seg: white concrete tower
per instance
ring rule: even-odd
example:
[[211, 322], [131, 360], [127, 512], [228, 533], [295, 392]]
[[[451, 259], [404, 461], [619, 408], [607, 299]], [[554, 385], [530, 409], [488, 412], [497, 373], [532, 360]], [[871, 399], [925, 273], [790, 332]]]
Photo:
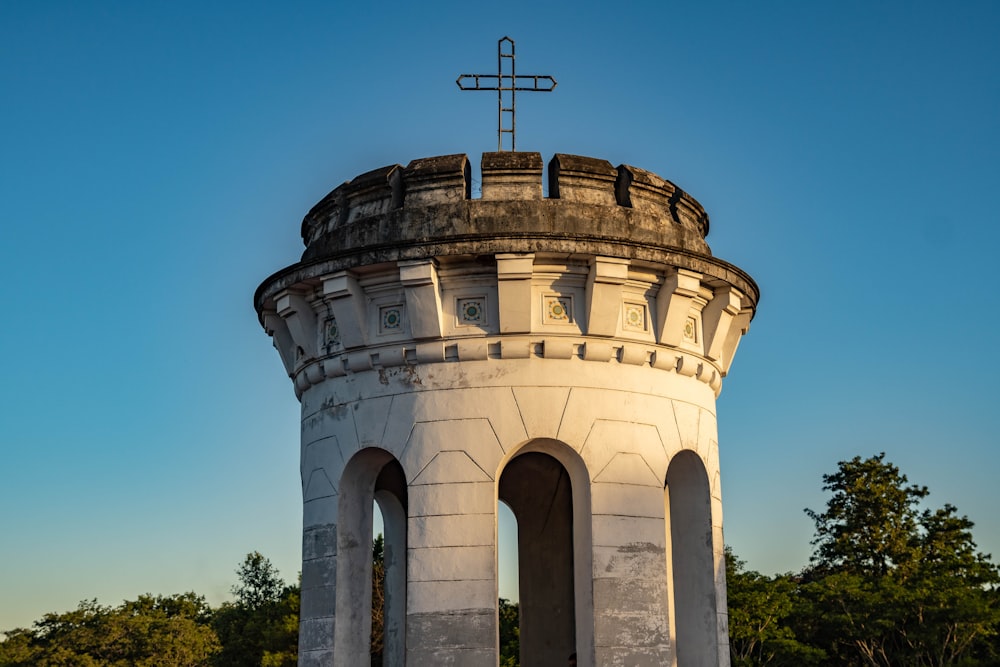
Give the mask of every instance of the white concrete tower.
[[375, 500], [385, 517], [386, 565], [385, 665], [497, 665], [497, 502], [507, 502], [518, 520], [522, 666], [563, 666], [574, 651], [580, 665], [675, 665], [695, 667], [729, 665], [715, 397], [756, 308], [758, 289], [746, 272], [713, 257], [705, 241], [709, 219], [700, 205], [680, 188], [648, 171], [597, 159], [557, 154], [548, 165], [549, 197], [542, 197], [542, 157], [536, 153], [487, 153], [482, 158], [482, 196], [471, 198], [469, 161], [465, 155], [433, 157], [364, 173], [334, 190], [308, 213], [301, 228], [306, 250], [301, 261], [267, 278], [255, 294], [255, 306], [302, 404], [301, 468], [304, 509], [300, 665], [367, 665], [370, 625], [372, 513]]

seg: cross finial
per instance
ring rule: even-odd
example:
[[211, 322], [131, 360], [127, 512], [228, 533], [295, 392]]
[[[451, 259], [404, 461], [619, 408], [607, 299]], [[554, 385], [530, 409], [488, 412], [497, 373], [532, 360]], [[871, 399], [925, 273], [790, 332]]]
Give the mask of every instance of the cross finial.
[[[461, 74], [456, 81], [461, 90], [485, 90], [498, 92], [498, 153], [503, 151], [503, 138], [505, 134], [510, 134], [510, 151], [516, 151], [516, 120], [515, 116], [517, 91], [551, 92], [558, 84], [552, 76], [544, 75], [517, 75], [515, 69], [515, 41], [506, 36], [498, 40], [498, 74]], [[505, 60], [507, 67], [505, 72]]]

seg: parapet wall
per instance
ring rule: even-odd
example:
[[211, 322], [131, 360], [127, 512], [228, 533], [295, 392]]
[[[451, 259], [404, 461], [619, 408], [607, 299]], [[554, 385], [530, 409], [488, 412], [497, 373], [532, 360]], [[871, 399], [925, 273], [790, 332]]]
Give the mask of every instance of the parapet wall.
[[[549, 196], [543, 198], [543, 163], [540, 153], [520, 152], [483, 153], [481, 165], [481, 197], [473, 200], [471, 171], [467, 155], [460, 154], [417, 159], [405, 166], [393, 165], [366, 172], [334, 189], [304, 217], [301, 232], [306, 248], [302, 261], [326, 259], [405, 244], [484, 239], [504, 235], [513, 240], [551, 238], [600, 241], [678, 249], [704, 255], [711, 254], [705, 239], [709, 229], [708, 214], [692, 196], [654, 173], [627, 165], [613, 166], [605, 160], [557, 153], [548, 164]], [[455, 250], [469, 253], [468, 246]]]

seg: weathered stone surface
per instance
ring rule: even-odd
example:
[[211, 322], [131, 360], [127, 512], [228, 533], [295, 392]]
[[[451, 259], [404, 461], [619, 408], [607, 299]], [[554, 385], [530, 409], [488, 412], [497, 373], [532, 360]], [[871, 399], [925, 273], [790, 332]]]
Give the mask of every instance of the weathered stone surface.
[[[336, 595], [336, 586], [332, 585], [328, 586], [317, 585], [307, 586], [303, 580], [301, 594], [300, 617], [303, 622], [310, 619], [332, 619], [335, 611]], [[332, 646], [332, 633], [330, 640]]]
[[653, 648], [667, 645], [666, 585], [663, 578], [614, 577], [594, 579], [595, 604], [599, 604], [602, 611], [596, 618], [595, 645], [600, 646], [627, 646]]
[[366, 664], [372, 504], [376, 499], [386, 525], [386, 661], [406, 665], [496, 665], [497, 501], [512, 507], [518, 523], [524, 667], [561, 664], [575, 648], [580, 665], [728, 665], [721, 494], [715, 400], [757, 306], [758, 288], [745, 272], [712, 256], [705, 241], [709, 216], [689, 194], [652, 172], [582, 156], [557, 154], [549, 164], [549, 194], [543, 197], [540, 153], [484, 153], [481, 198], [472, 199], [470, 160], [461, 154], [420, 159], [367, 172], [334, 189], [304, 217], [302, 260], [268, 278], [257, 291], [254, 304], [302, 403], [303, 566], [300, 665]]
[[492, 609], [496, 602], [495, 570], [491, 570], [488, 579], [466, 580], [449, 579], [445, 581], [423, 582], [408, 581], [407, 614], [463, 614], [467, 608], [484, 609]]
[[493, 667], [496, 663], [496, 653], [494, 649], [451, 647], [449, 648], [417, 648], [407, 651], [407, 664], [418, 665], [431, 665], [445, 667]]
[[327, 655], [332, 655], [334, 628], [335, 622], [333, 616], [305, 618], [300, 621], [300, 666], [302, 654], [309, 653]]
[[622, 646], [618, 647], [599, 647], [596, 664], [609, 667], [660, 667], [671, 664], [670, 659], [669, 647], [645, 648], [630, 646]]
[[[485, 609], [458, 609], [453, 611], [440, 613], [411, 613], [407, 615], [408, 651], [431, 651], [449, 647], [453, 648], [468, 649], [484, 648], [492, 649], [495, 641], [496, 626], [495, 615], [492, 608]], [[419, 662], [413, 664], [432, 664]]]
[[[541, 186], [542, 160], [538, 153], [485, 153], [482, 159], [483, 199], [471, 200], [467, 156], [455, 155], [414, 160], [404, 170], [396, 164], [363, 174], [332, 191], [303, 219], [302, 236], [308, 247], [303, 261], [412, 242], [426, 244], [433, 239], [483, 241], [500, 231], [508, 237], [501, 240], [512, 245], [507, 251], [518, 251], [515, 235], [532, 234], [555, 250], [561, 235], [571, 243], [591, 239], [635, 245], [651, 245], [661, 249], [682, 248], [709, 255], [704, 239], [708, 231], [708, 218], [703, 209], [689, 194], [651, 172], [624, 165], [614, 169], [607, 161], [558, 153], [550, 164], [550, 199], [543, 199]], [[600, 216], [594, 216], [594, 206], [607, 206]], [[503, 252], [497, 246], [491, 252]]]
[[470, 198], [471, 179], [469, 162], [465, 154], [459, 154], [414, 160], [403, 170], [402, 177], [404, 185], [404, 201], [406, 206], [415, 206], [443, 201], [451, 201]]
[[483, 153], [481, 165], [482, 200], [537, 200], [542, 198], [542, 188], [541, 181], [543, 165], [541, 155], [537, 153], [513, 152]]
[[618, 172], [605, 160], [581, 156], [562, 154], [556, 154], [549, 163], [550, 197], [567, 201], [576, 201], [596, 205], [612, 206], [618, 204], [615, 188]]
[[298, 663], [299, 667], [328, 667], [334, 664], [333, 650], [310, 650], [302, 651], [300, 650]]
[[306, 560], [328, 556], [336, 556], [336, 524], [328, 524], [326, 525], [319, 525], [308, 528], [303, 531], [303, 559]]

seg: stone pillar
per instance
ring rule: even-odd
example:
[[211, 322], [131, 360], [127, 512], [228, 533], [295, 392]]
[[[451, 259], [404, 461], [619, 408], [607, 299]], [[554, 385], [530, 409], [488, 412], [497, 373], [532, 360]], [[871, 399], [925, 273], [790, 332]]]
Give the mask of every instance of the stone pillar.
[[468, 435], [461, 425], [444, 421], [425, 426], [417, 424], [406, 449], [425, 450], [430, 460], [412, 481], [409, 490], [411, 501], [408, 526], [407, 605], [407, 665], [442, 665], [451, 664], [489, 667], [495, 664], [496, 610], [495, 484], [467, 453], [460, 451], [436, 451], [462, 442]]

